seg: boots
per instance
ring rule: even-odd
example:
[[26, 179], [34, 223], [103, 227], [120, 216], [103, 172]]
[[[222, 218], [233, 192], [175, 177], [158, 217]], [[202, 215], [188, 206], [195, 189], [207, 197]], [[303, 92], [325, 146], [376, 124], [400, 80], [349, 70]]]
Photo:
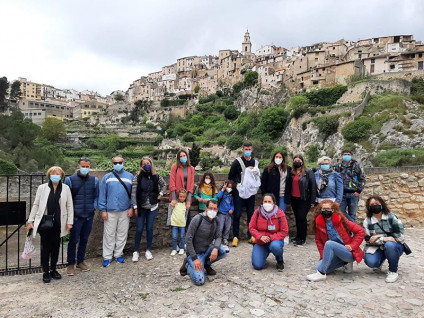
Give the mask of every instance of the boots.
[[185, 257], [182, 265], [180, 269], [180, 275], [182, 276], [186, 276], [187, 274], [187, 270], [186, 266], [187, 262], [187, 257]]

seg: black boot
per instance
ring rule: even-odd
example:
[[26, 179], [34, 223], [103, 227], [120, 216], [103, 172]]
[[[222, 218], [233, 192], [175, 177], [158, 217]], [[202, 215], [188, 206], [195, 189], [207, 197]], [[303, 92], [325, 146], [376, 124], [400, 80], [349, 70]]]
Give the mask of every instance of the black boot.
[[210, 266], [212, 265], [205, 265], [205, 268], [206, 274], [211, 276], [216, 275], [217, 272]]
[[284, 269], [284, 261], [280, 261], [282, 262], [277, 262], [276, 269], [277, 267], [277, 271], [282, 272]]
[[58, 280], [62, 278], [61, 274], [57, 272], [59, 271], [56, 270], [52, 270], [50, 273], [51, 278]]
[[50, 283], [51, 281], [51, 277], [49, 272], [44, 272], [43, 275], [43, 282], [46, 283]]
[[182, 265], [180, 269], [180, 275], [182, 276], [186, 276], [187, 274], [187, 270], [186, 266], [187, 262], [187, 257], [185, 257], [185, 258]]

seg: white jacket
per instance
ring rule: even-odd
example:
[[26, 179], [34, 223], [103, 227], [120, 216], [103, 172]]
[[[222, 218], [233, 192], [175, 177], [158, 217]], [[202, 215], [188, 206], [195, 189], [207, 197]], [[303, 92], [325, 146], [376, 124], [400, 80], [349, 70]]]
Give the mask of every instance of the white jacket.
[[[49, 195], [51, 190], [48, 185], [48, 182], [39, 186], [37, 190], [35, 199], [28, 220], [29, 223], [33, 223], [34, 227], [33, 232], [33, 237], [35, 238], [37, 231], [38, 227], [43, 216], [46, 212], [47, 203]], [[73, 204], [71, 190], [66, 184], [62, 183], [62, 189], [61, 196], [59, 200], [60, 207], [61, 211], [61, 237], [65, 236], [69, 232], [65, 229], [67, 224], [73, 224], [74, 214]]]

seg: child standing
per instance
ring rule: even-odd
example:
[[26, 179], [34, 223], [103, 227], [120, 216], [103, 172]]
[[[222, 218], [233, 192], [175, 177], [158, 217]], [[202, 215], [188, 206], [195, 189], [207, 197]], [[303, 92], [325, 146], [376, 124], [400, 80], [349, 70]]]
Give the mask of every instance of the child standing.
[[205, 211], [206, 203], [210, 200], [216, 200], [217, 202], [217, 195], [218, 191], [216, 186], [214, 177], [212, 173], [208, 172], [205, 172], [199, 184], [196, 188], [194, 192], [194, 197], [199, 203], [199, 213], [203, 213]]
[[185, 189], [181, 189], [178, 193], [178, 203], [172, 208], [171, 204], [169, 206], [172, 210], [171, 219], [172, 237], [172, 241], [173, 249], [170, 256], [175, 256], [178, 252], [178, 235], [180, 238], [180, 244], [181, 248], [179, 250], [179, 254], [182, 255], [184, 254], [185, 238], [185, 231], [187, 210], [186, 205], [187, 192]]
[[221, 200], [218, 209], [218, 217], [220, 226], [220, 230], [222, 234], [223, 240], [222, 244], [228, 246], [228, 242], [229, 234], [231, 226], [231, 215], [233, 214], [234, 208], [233, 192], [234, 186], [234, 182], [230, 180], [227, 180], [221, 190], [217, 195], [217, 199]]

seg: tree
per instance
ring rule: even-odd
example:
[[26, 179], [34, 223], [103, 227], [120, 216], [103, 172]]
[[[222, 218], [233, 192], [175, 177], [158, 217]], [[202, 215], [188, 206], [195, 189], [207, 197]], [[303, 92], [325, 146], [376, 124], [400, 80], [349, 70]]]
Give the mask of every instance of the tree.
[[194, 92], [197, 94], [200, 90], [200, 86], [198, 85], [196, 85], [194, 89]]
[[245, 74], [244, 79], [244, 83], [246, 87], [252, 86], [256, 84], [258, 80], [258, 74], [256, 71], [252, 71], [250, 70]]
[[26, 120], [20, 120], [16, 121], [13, 121], [11, 126], [6, 129], [5, 136], [9, 143], [10, 148], [13, 149], [21, 144], [27, 147], [32, 147], [34, 142], [40, 131], [40, 127], [38, 125], [34, 124], [30, 121]]
[[22, 93], [20, 88], [21, 86], [21, 82], [17, 80], [16, 80], [12, 83], [11, 88], [10, 94], [9, 96], [9, 100], [14, 102], [16, 103], [19, 99], [20, 98]]
[[190, 157], [191, 165], [194, 167], [196, 167], [200, 161], [200, 147], [194, 143], [193, 144], [190, 153]]
[[280, 106], [281, 107], [272, 107], [267, 109], [262, 113], [260, 117], [258, 126], [253, 130], [253, 136], [267, 135], [273, 140], [281, 136], [284, 130], [289, 119], [290, 115], [284, 108]]
[[115, 95], [114, 98], [116, 102], [126, 101], [125, 100], [125, 98], [123, 94], [119, 93]]
[[9, 83], [6, 77], [4, 76], [0, 78], [0, 112], [3, 112], [7, 110], [7, 106], [6, 99], [7, 91], [9, 87]]
[[234, 105], [227, 106], [223, 113], [226, 119], [231, 120], [236, 120], [240, 113]]
[[50, 141], [56, 141], [65, 137], [66, 137], [66, 129], [65, 125], [62, 120], [52, 117], [48, 117], [44, 122], [41, 129], [40, 135]]

